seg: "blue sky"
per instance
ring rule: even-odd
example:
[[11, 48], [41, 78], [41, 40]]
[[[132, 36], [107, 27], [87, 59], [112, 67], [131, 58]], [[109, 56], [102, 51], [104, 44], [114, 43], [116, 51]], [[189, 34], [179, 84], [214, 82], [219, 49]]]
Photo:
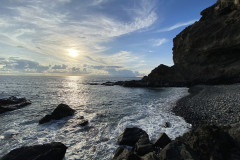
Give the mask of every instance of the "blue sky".
[[[173, 65], [172, 56], [172, 39], [187, 26], [199, 20], [201, 11], [215, 3], [217, 0], [111, 0], [56, 0], [52, 1], [46, 0], [2, 0], [0, 7], [0, 74], [17, 74], [64, 75], [101, 75], [124, 76], [141, 76], [149, 74], [149, 72], [160, 64]], [[76, 55], [72, 56], [68, 53], [72, 51], [76, 52]]]

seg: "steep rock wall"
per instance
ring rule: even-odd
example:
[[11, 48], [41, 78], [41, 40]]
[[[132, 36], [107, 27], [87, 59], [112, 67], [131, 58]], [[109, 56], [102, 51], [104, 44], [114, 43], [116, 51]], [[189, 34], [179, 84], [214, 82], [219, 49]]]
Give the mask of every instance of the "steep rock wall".
[[239, 0], [218, 0], [214, 5], [206, 9], [201, 12], [202, 18], [197, 22], [186, 28], [174, 38], [173, 55], [174, 66], [170, 67], [163, 65], [161, 65], [156, 68], [146, 77], [144, 77], [142, 81], [146, 82], [145, 84], [149, 86], [182, 86], [203, 83], [212, 84], [231, 83], [240, 82], [240, 5]]

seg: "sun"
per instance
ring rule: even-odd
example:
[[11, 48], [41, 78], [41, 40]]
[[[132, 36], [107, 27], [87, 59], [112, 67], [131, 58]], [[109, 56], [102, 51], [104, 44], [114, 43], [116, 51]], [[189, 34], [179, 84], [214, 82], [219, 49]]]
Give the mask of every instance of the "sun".
[[77, 57], [78, 55], [78, 51], [74, 49], [69, 49], [68, 52], [71, 57]]

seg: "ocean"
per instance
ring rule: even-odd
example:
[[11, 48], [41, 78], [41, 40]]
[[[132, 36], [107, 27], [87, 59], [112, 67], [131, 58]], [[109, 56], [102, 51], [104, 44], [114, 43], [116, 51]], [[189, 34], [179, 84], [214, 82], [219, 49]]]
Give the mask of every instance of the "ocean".
[[[117, 147], [117, 136], [127, 127], [140, 127], [148, 133], [152, 141], [156, 140], [161, 132], [165, 132], [169, 137], [173, 139], [188, 131], [192, 126], [185, 122], [183, 118], [176, 116], [171, 112], [171, 108], [175, 105], [177, 100], [188, 95], [187, 88], [127, 88], [119, 86], [114, 86], [92, 85], [93, 84], [100, 84], [107, 81], [114, 81], [138, 79], [141, 78], [105, 77], [83, 76], [61, 76], [57, 77], [51, 76], [0, 76], [0, 99], [11, 96], [24, 97], [32, 101], [32, 104], [21, 109], [5, 113], [0, 115], [0, 158], [12, 150], [19, 147], [46, 143], [54, 141], [61, 142], [68, 147], [65, 157], [66, 160], [108, 160], [112, 158]], [[39, 126], [38, 122], [43, 116], [52, 112], [60, 102], [66, 104], [77, 111], [74, 116], [65, 118], [61, 120], [52, 121]], [[82, 127], [77, 123], [79, 116], [84, 116], [89, 122], [88, 126]], [[164, 122], [170, 122], [171, 126], [168, 128], [163, 128]]]

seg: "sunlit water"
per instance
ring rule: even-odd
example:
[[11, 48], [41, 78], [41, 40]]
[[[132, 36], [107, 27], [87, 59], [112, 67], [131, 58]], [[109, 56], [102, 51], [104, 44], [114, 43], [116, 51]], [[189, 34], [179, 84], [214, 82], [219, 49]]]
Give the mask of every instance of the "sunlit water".
[[[161, 132], [166, 132], [171, 138], [175, 138], [188, 130], [191, 126], [180, 117], [173, 115], [170, 111], [178, 99], [188, 94], [186, 88], [153, 88], [149, 89], [143, 88], [126, 88], [119, 86], [88, 85], [92, 82], [99, 83], [108, 81], [129, 80], [125, 78], [81, 77], [34, 77], [0, 76], [0, 98], [11, 96], [25, 97], [33, 102], [32, 104], [24, 108], [10, 112], [5, 113], [0, 115], [0, 158], [11, 150], [22, 146], [47, 143], [54, 141], [58, 141], [64, 143], [68, 148], [65, 156], [67, 160], [81, 159], [84, 160], [107, 160], [112, 158], [114, 152], [117, 147], [117, 138], [124, 128], [135, 126], [142, 128], [147, 132], [152, 140], [156, 139]], [[52, 112], [56, 106], [61, 103], [65, 103], [78, 112], [71, 117], [41, 125], [37, 123], [43, 116]], [[78, 124], [79, 116], [83, 116], [90, 121], [88, 126], [82, 127]], [[170, 122], [172, 127], [168, 128], [162, 127], [165, 122]]]

